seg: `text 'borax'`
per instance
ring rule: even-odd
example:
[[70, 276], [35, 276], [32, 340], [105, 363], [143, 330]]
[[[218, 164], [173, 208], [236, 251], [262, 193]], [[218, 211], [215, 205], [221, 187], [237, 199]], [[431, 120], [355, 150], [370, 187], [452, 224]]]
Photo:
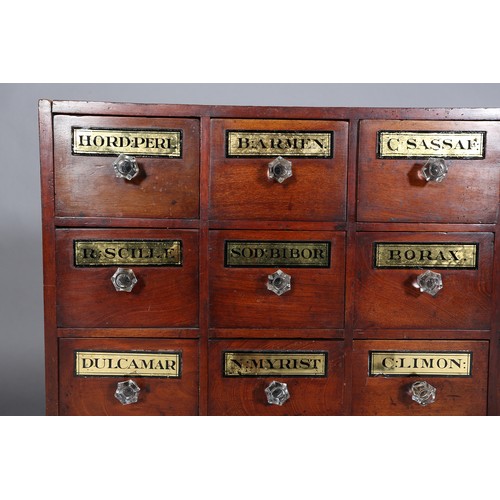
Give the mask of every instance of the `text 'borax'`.
[[478, 243], [382, 243], [378, 242], [374, 244], [374, 263], [376, 268], [446, 268], [473, 269], [477, 268]]

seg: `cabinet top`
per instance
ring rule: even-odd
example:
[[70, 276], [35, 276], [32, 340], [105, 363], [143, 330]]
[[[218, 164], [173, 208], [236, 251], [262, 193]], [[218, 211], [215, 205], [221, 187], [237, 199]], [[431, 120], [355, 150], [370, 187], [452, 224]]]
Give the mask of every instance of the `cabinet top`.
[[40, 112], [47, 112], [55, 114], [90, 114], [124, 116], [169, 116], [225, 118], [297, 119], [328, 119], [347, 120], [370, 119], [422, 119], [445, 120], [500, 120], [500, 108], [398, 108], [376, 107], [330, 107], [326, 106], [318, 107], [292, 106], [248, 106], [181, 104], [104, 102], [90, 101], [69, 101], [40, 99], [39, 104]]

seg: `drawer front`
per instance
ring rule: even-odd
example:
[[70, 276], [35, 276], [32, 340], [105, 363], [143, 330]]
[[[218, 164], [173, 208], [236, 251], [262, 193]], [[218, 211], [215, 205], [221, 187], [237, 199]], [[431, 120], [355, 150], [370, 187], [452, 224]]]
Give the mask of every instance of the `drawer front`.
[[[493, 233], [432, 233], [368, 232], [357, 234], [355, 296], [355, 329], [385, 328], [454, 329], [489, 330], [492, 312], [492, 287]], [[441, 275], [442, 288], [434, 295], [425, 290], [427, 272]], [[419, 280], [424, 291], [418, 285]]]
[[[56, 204], [56, 216], [96, 217], [181, 218], [197, 218], [199, 213], [199, 121], [192, 119], [168, 119], [129, 117], [70, 116], [54, 116], [55, 146], [54, 155]], [[134, 156], [138, 167], [138, 174], [130, 180], [117, 177], [113, 164], [121, 153]]]
[[353, 345], [353, 415], [413, 415], [417, 416], [432, 415], [485, 415], [487, 410], [488, 341], [404, 341], [400, 340], [384, 341], [354, 340]]
[[[56, 234], [57, 283], [57, 321], [59, 327], [196, 327], [198, 323], [198, 232], [193, 230], [161, 230], [117, 229], [73, 230], [57, 229]], [[137, 281], [131, 291], [116, 290], [112, 278], [120, 284], [126, 284], [135, 277]], [[132, 270], [133, 274], [123, 277], [124, 272], [118, 270]]]
[[237, 340], [233, 341], [211, 341], [209, 347], [209, 415], [337, 415], [343, 413], [343, 343], [339, 341], [320, 341]]
[[[345, 221], [346, 207], [347, 129], [347, 122], [328, 121], [262, 120], [212, 120], [212, 127], [210, 195], [210, 219], [223, 219]], [[291, 164], [291, 176], [283, 180], [289, 173], [289, 165], [272, 165], [269, 179], [270, 165], [279, 155]]]
[[[360, 137], [357, 217], [359, 221], [378, 222], [443, 222], [466, 223], [493, 223], [497, 220], [500, 172], [500, 123], [494, 122], [447, 121], [367, 120], [360, 123]], [[449, 171], [443, 181], [426, 180], [422, 172], [425, 163], [432, 157], [444, 159]]]
[[134, 416], [143, 415], [198, 415], [198, 342], [194, 340], [109, 339], [59, 339], [60, 362], [59, 366], [60, 394], [60, 414], [88, 416], [93, 415]]
[[[342, 328], [344, 323], [344, 289], [345, 233], [312, 231], [303, 232], [281, 231], [220, 231], [210, 231], [209, 249], [210, 253], [210, 327], [218, 328]], [[290, 280], [290, 289], [280, 294], [280, 290], [272, 289], [276, 279], [284, 284], [286, 279]]]

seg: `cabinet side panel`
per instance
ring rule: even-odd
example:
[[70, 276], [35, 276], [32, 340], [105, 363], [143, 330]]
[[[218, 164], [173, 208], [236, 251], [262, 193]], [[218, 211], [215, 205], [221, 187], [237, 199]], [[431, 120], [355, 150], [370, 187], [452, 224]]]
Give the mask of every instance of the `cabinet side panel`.
[[58, 378], [57, 373], [58, 355], [56, 321], [56, 291], [54, 205], [53, 143], [52, 114], [52, 102], [45, 100], [39, 100], [39, 130], [40, 152], [41, 183], [42, 223], [43, 264], [44, 323], [45, 335], [45, 362], [46, 384], [46, 415], [58, 415]]

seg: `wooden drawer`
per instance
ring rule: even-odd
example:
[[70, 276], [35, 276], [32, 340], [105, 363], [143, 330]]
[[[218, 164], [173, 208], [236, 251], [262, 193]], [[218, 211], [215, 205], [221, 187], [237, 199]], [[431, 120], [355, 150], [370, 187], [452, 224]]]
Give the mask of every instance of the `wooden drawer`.
[[[110, 415], [119, 416], [156, 415], [198, 415], [198, 341], [193, 340], [121, 339], [59, 339], [60, 415]], [[137, 402], [123, 404], [115, 396], [119, 383], [132, 380], [139, 389]], [[126, 395], [127, 387], [120, 391]]]
[[[199, 121], [194, 119], [84, 116], [54, 116], [54, 157], [56, 202], [54, 215], [69, 217], [187, 218], [199, 218]], [[136, 157], [139, 171], [136, 177], [130, 180], [116, 177], [113, 163], [122, 152]]]
[[[196, 327], [198, 323], [198, 230], [87, 229], [57, 229], [56, 234], [57, 283], [57, 322], [59, 327]], [[137, 281], [131, 292], [116, 291], [111, 279], [118, 269], [132, 269]]]
[[[486, 330], [490, 329], [492, 309], [493, 233], [451, 233], [367, 232], [357, 234], [356, 254], [355, 305], [355, 329], [388, 328], [455, 329]], [[443, 288], [433, 296], [416, 287], [417, 277], [429, 271], [441, 274]]]
[[[214, 328], [302, 328], [306, 329], [321, 328], [343, 328], [344, 322], [345, 232], [309, 231], [298, 232], [286, 231], [243, 231], [215, 230], [210, 232], [209, 240], [210, 262], [209, 284], [210, 290], [210, 326]], [[268, 289], [269, 276], [274, 275], [279, 269], [291, 277], [291, 290], [279, 295]]]
[[[354, 340], [353, 345], [353, 415], [485, 415], [487, 411], [488, 341], [450, 341], [364, 340]], [[435, 401], [424, 405], [412, 399], [413, 397], [424, 396], [421, 402], [426, 403], [425, 394], [419, 394], [419, 390], [412, 391], [412, 385], [416, 382], [426, 382], [436, 389]]]
[[[211, 341], [209, 347], [209, 415], [337, 415], [343, 413], [343, 341], [330, 341], [236, 340], [234, 341]], [[269, 404], [265, 390], [273, 381], [286, 384], [289, 398], [281, 404]], [[282, 394], [282, 388], [277, 387], [277, 402]]]
[[[210, 197], [210, 219], [228, 219], [323, 221], [344, 221], [346, 216], [347, 122], [308, 120], [227, 120], [214, 119], [212, 126]], [[268, 178], [268, 164], [279, 156], [292, 162], [292, 175], [281, 183]]]
[[[497, 221], [500, 174], [500, 122], [381, 120], [363, 120], [360, 125], [357, 208], [358, 221], [381, 222], [444, 222], [467, 223], [493, 223]], [[431, 156], [444, 158], [450, 169], [442, 182], [427, 181], [418, 173]], [[471, 134], [455, 135], [465, 131]], [[401, 135], [403, 131], [411, 134]]]

